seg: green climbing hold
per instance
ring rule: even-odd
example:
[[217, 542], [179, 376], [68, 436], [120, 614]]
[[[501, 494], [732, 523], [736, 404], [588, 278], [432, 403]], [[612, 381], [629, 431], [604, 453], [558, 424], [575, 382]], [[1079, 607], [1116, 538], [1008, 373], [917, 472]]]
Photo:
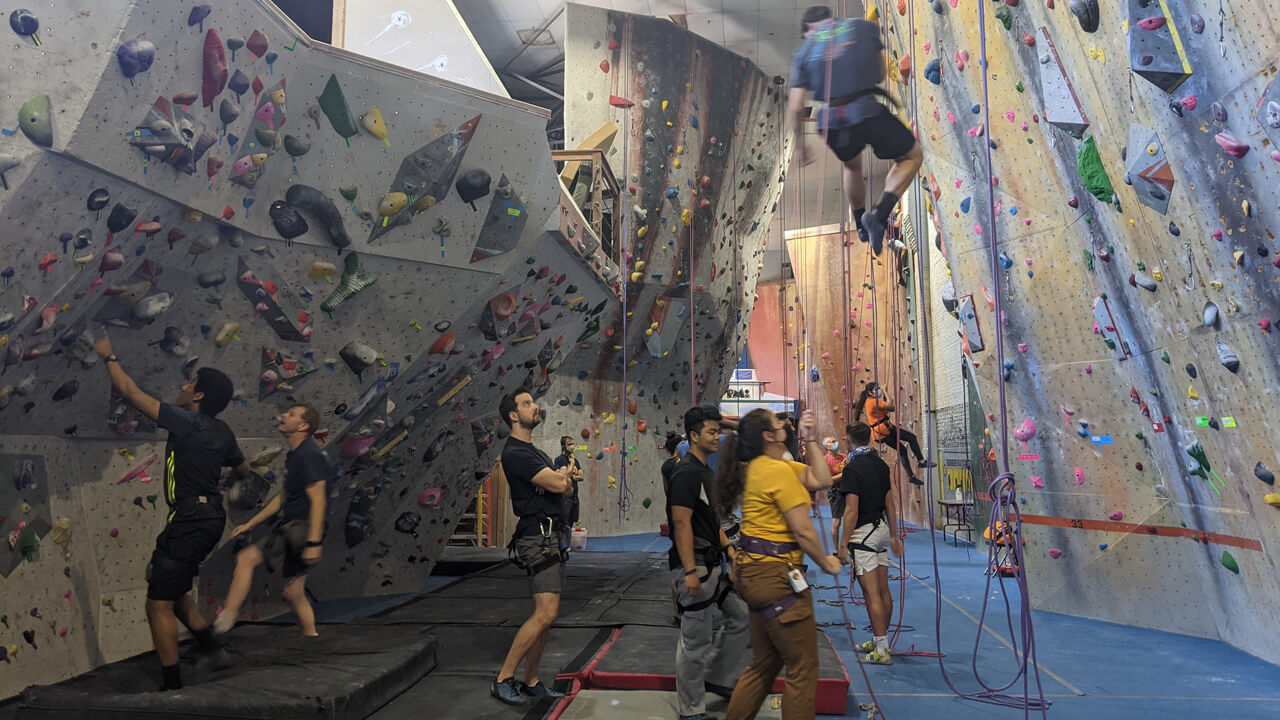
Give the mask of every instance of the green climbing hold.
[[1006, 30], [1010, 30], [1012, 25], [1012, 12], [1008, 5], [1002, 5], [995, 11], [995, 17], [1000, 20]]
[[651, 498], [646, 497], [642, 500], [642, 504], [644, 508], [649, 508], [652, 504]]
[[1102, 202], [1111, 203], [1115, 194], [1114, 189], [1108, 176], [1097, 148], [1094, 136], [1089, 136], [1081, 144], [1077, 157], [1077, 169], [1082, 183], [1091, 194]]
[[1221, 558], [1221, 562], [1224, 567], [1236, 574], [1240, 574], [1240, 568], [1235, 558], [1228, 552], [1224, 550]]
[[583, 331], [578, 338], [576, 342], [580, 343], [583, 342], [598, 332], [600, 328], [599, 316], [595, 316], [589, 321]]
[[679, 381], [673, 381], [672, 384], [672, 390], [675, 391], [679, 391], [679, 385], [680, 387]]
[[339, 188], [339, 192], [344, 198], [350, 202], [354, 202], [358, 194], [358, 188], [354, 186], [344, 186]]
[[29, 99], [20, 108], [18, 117], [20, 128], [31, 142], [44, 147], [50, 147], [53, 143], [53, 136], [50, 98], [46, 95], [39, 95]]
[[32, 527], [27, 526], [20, 532], [18, 544], [18, 549], [23, 558], [29, 563], [34, 562], [34, 557], [40, 546], [37, 536]]
[[1145, 271], [1146, 269], [1145, 263], [1141, 261], [1139, 261], [1136, 266], [1138, 271]]
[[1171, 364], [1171, 359], [1167, 351], [1162, 352], [1161, 360], [1167, 364]]
[[357, 134], [359, 130], [355, 122], [344, 94], [336, 75], [331, 75], [318, 99], [320, 107], [329, 120], [334, 130], [350, 144], [349, 139]]
[[1135, 435], [1136, 439], [1140, 440], [1144, 440], [1145, 439], [1145, 435], [1142, 431], [1138, 431]]
[[1104, 341], [1108, 349], [1115, 350], [1116, 346], [1115, 342], [1109, 338], [1105, 338]]
[[274, 147], [278, 138], [278, 134], [274, 131], [262, 128], [255, 129], [255, 136], [258, 143], [263, 147], [268, 149]]
[[1025, 89], [1024, 84], [1020, 81], [1016, 83], [1015, 88], [1018, 93], [1023, 93]]
[[1087, 249], [1083, 249], [1083, 255], [1086, 266], [1087, 269], [1091, 271], [1094, 269], [1094, 256], [1092, 252]]

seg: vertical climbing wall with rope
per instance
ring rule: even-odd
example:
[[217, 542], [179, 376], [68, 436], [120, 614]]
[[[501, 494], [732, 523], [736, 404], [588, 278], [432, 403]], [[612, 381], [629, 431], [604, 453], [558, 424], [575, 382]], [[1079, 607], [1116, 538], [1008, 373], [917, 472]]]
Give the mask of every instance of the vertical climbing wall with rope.
[[659, 473], [667, 431], [682, 433], [683, 415], [693, 402], [718, 404], [746, 340], [766, 234], [778, 205], [789, 148], [779, 143], [784, 127], [783, 90], [750, 62], [666, 20], [573, 5], [567, 9], [566, 88], [566, 147], [576, 147], [609, 121], [619, 129], [606, 157], [622, 188], [621, 217], [613, 219], [620, 238], [622, 305], [609, 310], [561, 371], [564, 390], [548, 407], [548, 423], [585, 446], [582, 523], [593, 535], [651, 531], [663, 521], [665, 504]]
[[900, 99], [916, 102], [915, 122], [924, 151], [928, 210], [940, 232], [937, 248], [948, 260], [956, 311], [933, 318], [935, 338], [958, 334], [974, 364], [991, 435], [985, 446], [992, 462], [1013, 474], [1026, 544], [1024, 561], [1033, 604], [1044, 609], [1222, 639], [1272, 661], [1280, 660], [1280, 630], [1270, 618], [1269, 599], [1280, 593], [1280, 499], [1274, 487], [1280, 370], [1272, 323], [1280, 317], [1280, 257], [1274, 236], [1280, 182], [1280, 89], [1273, 83], [1280, 16], [1274, 4], [1225, 0], [1029, 0], [980, 5], [974, 0], [896, 0], [879, 9], [892, 34], [891, 83]]
[[[845, 426], [854, 422], [856, 400], [867, 382], [877, 381], [895, 402], [894, 424], [923, 436], [919, 418], [918, 383], [908, 340], [908, 318], [905, 305], [906, 289], [897, 281], [898, 257], [892, 250], [879, 257], [872, 256], [869, 245], [858, 242], [856, 233], [837, 232], [789, 238], [788, 250], [796, 275], [795, 290], [788, 300], [787, 322], [799, 328], [800, 341], [791, 348], [791, 361], [797, 371], [793, 380], [801, 397], [819, 418], [819, 435], [837, 437], [844, 446]], [[906, 521], [923, 523], [927, 512], [924, 493], [917, 487], [903, 483], [902, 510]], [[884, 458], [896, 474], [901, 468], [893, 450], [887, 449]]]

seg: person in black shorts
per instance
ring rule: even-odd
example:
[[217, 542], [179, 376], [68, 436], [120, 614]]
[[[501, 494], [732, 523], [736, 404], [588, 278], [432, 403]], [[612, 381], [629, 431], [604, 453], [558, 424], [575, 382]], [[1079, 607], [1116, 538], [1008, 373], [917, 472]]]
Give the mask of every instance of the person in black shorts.
[[[508, 546], [512, 561], [528, 573], [534, 604], [534, 612], [520, 627], [491, 689], [492, 696], [508, 705], [523, 705], [531, 699], [560, 698], [563, 694], [546, 687], [538, 680], [539, 665], [547, 643], [550, 628], [557, 616], [560, 596], [564, 582], [570, 530], [565, 523], [563, 496], [573, 491], [570, 466], [555, 470], [551, 458], [532, 444], [532, 430], [542, 421], [542, 412], [527, 389], [521, 388], [502, 397], [498, 412], [512, 430], [501, 454], [501, 468], [507, 480], [514, 514], [519, 518], [514, 535]], [[515, 680], [515, 672], [522, 661], [525, 665], [524, 681]]]
[[565, 524], [570, 530], [576, 526], [580, 517], [579, 485], [583, 478], [581, 466], [573, 454], [573, 438], [569, 436], [561, 436], [561, 454], [554, 459], [553, 468], [559, 470], [565, 467], [570, 467], [569, 475], [573, 486], [571, 492], [562, 496], [565, 506], [564, 514]]
[[[803, 15], [802, 34], [805, 39], [793, 57], [790, 82], [789, 112], [793, 119], [795, 142], [802, 164], [812, 163], [812, 155], [805, 146], [803, 133], [807, 115], [806, 100], [808, 91], [824, 104], [817, 114], [817, 128], [843, 165], [843, 181], [860, 238], [870, 243], [876, 256], [881, 252], [889, 218], [897, 202], [914, 179], [922, 163], [922, 151], [911, 130], [902, 124], [875, 96], [890, 97], [878, 85], [884, 80], [886, 63], [878, 27], [867, 20], [835, 17], [827, 6], [813, 6]], [[885, 190], [873, 213], [866, 214], [866, 190], [861, 161], [861, 151], [870, 144], [877, 157], [895, 161], [885, 180]]]
[[320, 560], [325, 526], [326, 486], [332, 478], [330, 467], [320, 447], [312, 438], [319, 425], [319, 412], [307, 404], [296, 404], [282, 416], [277, 429], [289, 446], [283, 490], [270, 499], [263, 508], [247, 522], [234, 528], [233, 535], [241, 543], [264, 521], [275, 518], [270, 533], [239, 551], [233, 577], [223, 610], [214, 623], [215, 633], [225, 634], [233, 628], [250, 589], [254, 572], [259, 565], [265, 564], [269, 572], [280, 571], [285, 583], [282, 595], [294, 612], [304, 636], [317, 636], [314, 613], [305, 591], [306, 573]]
[[164, 495], [169, 511], [146, 571], [147, 585], [146, 613], [157, 655], [162, 665], [163, 691], [182, 688], [178, 649], [178, 620], [192, 632], [205, 656], [221, 663], [227, 655], [189, 594], [200, 565], [217, 545], [223, 533], [226, 517], [221, 495], [221, 469], [232, 466], [237, 477], [248, 477], [250, 470], [232, 430], [215, 416], [226, 407], [235, 393], [231, 380], [214, 368], [199, 368], [193, 381], [182, 385], [175, 403], [164, 403], [144, 393], [122, 368], [108, 338], [105, 333], [93, 343], [96, 351], [103, 359], [113, 388], [129, 403], [169, 432], [164, 453]]

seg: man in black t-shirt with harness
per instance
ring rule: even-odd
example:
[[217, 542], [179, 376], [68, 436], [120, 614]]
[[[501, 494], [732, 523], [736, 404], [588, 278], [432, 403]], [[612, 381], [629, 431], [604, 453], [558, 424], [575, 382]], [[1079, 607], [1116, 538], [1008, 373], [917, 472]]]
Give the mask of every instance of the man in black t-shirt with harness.
[[743, 599], [734, 591], [721, 563], [727, 557], [731, 564], [737, 555], [708, 500], [715, 481], [714, 472], [706, 465], [707, 457], [719, 449], [721, 416], [716, 409], [697, 405], [685, 412], [684, 423], [690, 450], [671, 471], [666, 510], [672, 539], [669, 562], [680, 612], [680, 636], [676, 647], [675, 670], [679, 720], [715, 720], [705, 713], [707, 691], [728, 699], [747, 661], [749, 611]]
[[307, 404], [296, 404], [281, 416], [277, 429], [289, 445], [283, 489], [247, 522], [234, 528], [233, 535], [242, 543], [257, 526], [268, 519], [275, 518], [271, 533], [238, 551], [236, 567], [223, 610], [214, 623], [216, 633], [225, 634], [233, 628], [250, 588], [257, 565], [265, 564], [270, 572], [279, 570], [285, 582], [282, 595], [295, 613], [303, 636], [317, 636], [314, 611], [305, 593], [306, 573], [320, 560], [327, 498], [326, 485], [333, 477], [320, 446], [311, 438], [319, 426], [319, 412]]
[[[570, 529], [564, 518], [565, 505], [562, 496], [573, 492], [572, 465], [556, 470], [550, 457], [532, 444], [532, 430], [541, 422], [542, 414], [528, 390], [521, 388], [501, 398], [499, 414], [512, 430], [501, 454], [501, 466], [507, 480], [514, 513], [519, 517], [515, 533], [508, 547], [512, 561], [528, 573], [535, 607], [533, 613], [521, 626], [491, 689], [491, 694], [501, 702], [511, 705], [523, 705], [531, 699], [560, 698], [563, 694], [544, 686], [538, 679], [539, 664], [547, 642], [550, 628], [557, 616], [560, 596], [564, 584]], [[524, 681], [515, 680], [515, 673], [522, 660], [525, 664]]]
[[886, 633], [892, 616], [893, 602], [888, 579], [888, 550], [890, 546], [897, 557], [903, 556], [903, 540], [897, 535], [898, 520], [897, 507], [888, 465], [870, 448], [871, 429], [866, 423], [856, 423], [845, 428], [852, 446], [838, 488], [844, 498], [843, 527], [837, 557], [847, 563], [851, 552], [855, 574], [866, 598], [866, 608], [873, 631], [873, 640], [862, 644], [858, 649], [866, 653], [862, 662], [873, 664], [892, 665], [892, 659]]
[[215, 659], [226, 656], [208, 624], [189, 595], [200, 565], [219, 543], [226, 523], [221, 494], [221, 470], [233, 466], [238, 477], [249, 476], [250, 470], [230, 428], [215, 416], [226, 407], [235, 392], [229, 377], [217, 370], [205, 367], [197, 371], [195, 380], [182, 386], [175, 404], [163, 403], [143, 392], [120, 366], [107, 335], [94, 341], [94, 348], [103, 359], [113, 387], [121, 397], [168, 432], [164, 455], [164, 496], [169, 509], [164, 530], [157, 536], [155, 549], [147, 568], [146, 614], [157, 654], [162, 665], [163, 691], [182, 688], [178, 649], [178, 619], [193, 633], [205, 655]]

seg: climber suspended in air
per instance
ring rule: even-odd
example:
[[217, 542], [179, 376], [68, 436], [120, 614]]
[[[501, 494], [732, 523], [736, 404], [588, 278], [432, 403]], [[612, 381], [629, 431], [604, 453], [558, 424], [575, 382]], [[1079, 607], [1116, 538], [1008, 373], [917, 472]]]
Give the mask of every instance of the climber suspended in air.
[[[793, 121], [795, 144], [803, 164], [809, 164], [814, 159], [805, 144], [803, 130], [807, 115], [805, 103], [809, 91], [823, 104], [817, 115], [817, 130], [843, 165], [843, 181], [860, 239], [870, 243], [876, 256], [881, 252], [890, 215], [922, 164], [922, 151], [910, 129], [903, 125], [876, 96], [892, 99], [879, 85], [885, 78], [886, 59], [878, 27], [869, 21], [851, 18], [834, 18], [828, 6], [813, 6], [804, 13], [802, 27], [803, 42], [793, 57], [790, 82], [789, 112]], [[895, 161], [886, 176], [884, 193], [872, 212], [866, 213], [866, 189], [860, 154], [868, 144], [880, 159]]]

